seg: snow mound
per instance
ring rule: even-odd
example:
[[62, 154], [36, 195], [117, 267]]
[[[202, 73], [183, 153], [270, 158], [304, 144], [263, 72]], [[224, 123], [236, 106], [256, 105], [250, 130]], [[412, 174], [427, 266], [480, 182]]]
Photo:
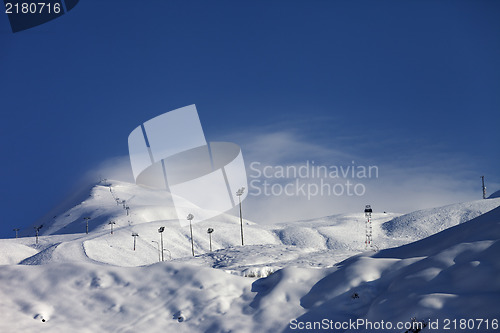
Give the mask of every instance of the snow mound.
[[241, 309], [251, 295], [249, 279], [231, 275], [217, 270], [171, 263], [156, 264], [148, 267], [134, 268], [114, 267], [81, 263], [73, 264], [53, 264], [40, 266], [6, 266], [0, 272], [0, 281], [10, 281], [0, 287], [0, 310], [4, 320], [0, 321], [0, 331], [5, 332], [161, 332], [169, 331], [191, 332], [201, 332], [203, 327], [212, 327], [214, 331], [223, 331], [226, 326], [238, 327], [237, 319], [226, 323], [223, 316], [234, 308]]
[[277, 231], [278, 236], [283, 244], [304, 247], [326, 249], [326, 239], [316, 230], [312, 228], [294, 226], [290, 227], [287, 227]]
[[491, 200], [480, 200], [469, 202], [449, 205], [442, 207], [420, 210], [397, 217], [392, 220], [382, 224], [382, 230], [386, 233], [388, 237], [408, 240], [408, 242], [418, 240], [429, 236], [456, 225], [466, 222], [495, 208], [500, 206], [500, 199], [495, 199]]
[[0, 265], [9, 265], [16, 264], [25, 259], [34, 255], [39, 251], [26, 245], [17, 243], [17, 240], [6, 240], [1, 242], [0, 243]]
[[[466, 223], [455, 226], [425, 239], [401, 247], [384, 250], [372, 255], [359, 255], [340, 263], [337, 270], [318, 281], [301, 300], [301, 305], [308, 311], [296, 320], [300, 322], [320, 322], [324, 318], [338, 322], [360, 321], [362, 323], [380, 323], [383, 319], [387, 324], [410, 323], [412, 318], [429, 328], [436, 329], [436, 324], [442, 329], [446, 319], [459, 319], [480, 318], [491, 323], [498, 320], [500, 302], [498, 298], [500, 266], [497, 259], [500, 248], [500, 207], [493, 210]], [[360, 325], [355, 332], [373, 332], [373, 327]], [[391, 330], [386, 325], [386, 329], [377, 329], [377, 332], [394, 332], [395, 325]], [[469, 328], [457, 327], [454, 332], [465, 332]], [[286, 332], [295, 331], [289, 327]]]
[[[363, 251], [365, 246], [365, 223], [366, 219], [363, 212], [358, 214], [340, 214], [309, 220], [283, 223], [272, 226], [272, 230], [277, 236], [282, 244], [286, 245], [290, 245], [319, 250], [326, 250], [356, 252]], [[380, 225], [399, 215], [392, 213], [372, 213], [372, 224], [374, 229], [373, 236], [374, 243], [383, 248], [393, 246], [400, 245], [399, 241], [394, 242], [386, 236], [384, 232], [380, 230]]]

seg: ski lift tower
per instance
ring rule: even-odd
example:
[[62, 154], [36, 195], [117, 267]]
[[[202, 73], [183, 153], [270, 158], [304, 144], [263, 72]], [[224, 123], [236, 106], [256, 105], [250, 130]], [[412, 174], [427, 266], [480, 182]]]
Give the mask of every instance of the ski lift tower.
[[372, 247], [372, 225], [371, 221], [372, 213], [372, 209], [370, 205], [366, 205], [364, 211], [366, 219], [365, 228], [366, 233], [365, 248], [366, 250], [368, 247]]
[[482, 179], [482, 185], [483, 199], [486, 199], [486, 188], [484, 180], [484, 176], [479, 177]]

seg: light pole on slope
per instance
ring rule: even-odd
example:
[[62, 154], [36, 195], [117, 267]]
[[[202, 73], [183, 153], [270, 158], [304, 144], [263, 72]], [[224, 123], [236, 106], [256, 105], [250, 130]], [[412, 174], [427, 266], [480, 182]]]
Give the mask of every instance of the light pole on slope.
[[214, 231], [214, 229], [212, 228], [208, 228], [207, 232], [209, 235], [209, 241], [210, 247], [209, 245], [210, 251], [211, 253], [212, 251], [212, 246], [211, 235]]
[[135, 252], [136, 248], [136, 238], [139, 236], [138, 233], [133, 232], [132, 235], [132, 236], [134, 239], [134, 245], [133, 249]]
[[162, 227], [159, 228], [158, 231], [160, 233], [161, 243], [161, 261], [164, 261], [163, 243], [163, 236], [162, 236], [165, 229], [166, 228], [162, 226]]
[[192, 225], [192, 221], [194, 218], [195, 217], [191, 214], [190, 213], [187, 217], [188, 222], [189, 220], [190, 226], [191, 239], [192, 251], [192, 255], [195, 256], [194, 251], [194, 243], [193, 238]]
[[239, 199], [239, 211], [240, 217], [241, 235], [241, 239], [242, 247], [244, 244], [243, 225], [242, 220], [242, 211], [241, 196], [243, 195], [245, 188], [246, 187], [241, 187], [236, 193]]
[[110, 233], [113, 234], [113, 227], [116, 223], [114, 221], [110, 221], [108, 224], [110, 225]]

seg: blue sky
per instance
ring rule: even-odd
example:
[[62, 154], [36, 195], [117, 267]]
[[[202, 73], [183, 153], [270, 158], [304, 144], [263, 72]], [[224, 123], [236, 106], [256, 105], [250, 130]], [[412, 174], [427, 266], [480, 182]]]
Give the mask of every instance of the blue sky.
[[[381, 176], [371, 193], [387, 210], [400, 211], [481, 197], [479, 176], [485, 174], [489, 193], [500, 188], [500, 130], [500, 1], [306, 1], [112, 1], [82, 0], [72, 11], [49, 23], [15, 34], [11, 33], [6, 14], [0, 14], [0, 110], [4, 124], [0, 133], [3, 181], [0, 188], [2, 216], [0, 237], [13, 237], [12, 228], [30, 225], [82, 183], [89, 171], [97, 168], [111, 158], [127, 156], [127, 135], [141, 123], [169, 110], [196, 103], [208, 141], [225, 139], [241, 144], [247, 162], [260, 159], [269, 163], [298, 163], [313, 159], [325, 164], [339, 163], [338, 156], [380, 166]], [[322, 201], [299, 208], [308, 214], [341, 212], [339, 208]]]

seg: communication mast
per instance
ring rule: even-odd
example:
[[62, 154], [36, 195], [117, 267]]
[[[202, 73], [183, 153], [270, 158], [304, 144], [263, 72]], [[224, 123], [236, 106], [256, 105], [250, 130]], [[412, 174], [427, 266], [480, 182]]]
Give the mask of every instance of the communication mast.
[[370, 205], [366, 205], [364, 211], [366, 219], [365, 228], [366, 235], [365, 244], [365, 249], [368, 249], [368, 247], [372, 247], [372, 222], [371, 224], [372, 209]]
[[481, 176], [482, 180], [482, 187], [483, 195], [483, 199], [486, 199], [486, 189], [484, 181], [484, 176]]

